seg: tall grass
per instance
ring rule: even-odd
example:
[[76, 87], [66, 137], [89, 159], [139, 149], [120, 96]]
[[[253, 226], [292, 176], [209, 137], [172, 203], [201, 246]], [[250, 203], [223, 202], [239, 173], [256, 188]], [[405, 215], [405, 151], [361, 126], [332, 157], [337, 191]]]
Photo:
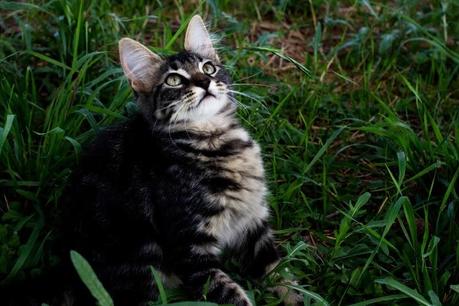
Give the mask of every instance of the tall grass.
[[[144, 42], [156, 52], [166, 55], [180, 49], [186, 22], [196, 12], [210, 16], [210, 23], [224, 39], [220, 52], [232, 74], [239, 99], [245, 106], [240, 109], [240, 119], [262, 145], [271, 191], [272, 224], [276, 230], [280, 247], [286, 256], [276, 271], [283, 276], [297, 279], [306, 304], [355, 305], [455, 305], [459, 303], [459, 230], [458, 225], [459, 183], [459, 4], [454, 1], [401, 1], [386, 3], [371, 1], [255, 1], [150, 2], [138, 1], [51, 0], [28, 2], [0, 1], [0, 275], [3, 281], [30, 277], [57, 260], [49, 250], [55, 236], [52, 220], [59, 217], [59, 201], [66, 179], [77, 161], [82, 146], [93, 138], [96, 131], [135, 110], [131, 93], [118, 65], [116, 42], [125, 35]], [[275, 305], [279, 302], [268, 289], [281, 281], [272, 275], [257, 285], [241, 280], [260, 305]], [[183, 293], [166, 291], [167, 301], [182, 300]]]

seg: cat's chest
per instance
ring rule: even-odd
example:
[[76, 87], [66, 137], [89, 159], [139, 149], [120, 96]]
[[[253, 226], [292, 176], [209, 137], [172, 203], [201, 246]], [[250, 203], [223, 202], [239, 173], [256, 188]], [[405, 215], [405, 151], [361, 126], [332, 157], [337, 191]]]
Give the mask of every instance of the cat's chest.
[[224, 158], [219, 158], [214, 161], [216, 168], [220, 170], [215, 174], [223, 185], [218, 192], [209, 192], [206, 196], [209, 202], [222, 208], [221, 212], [205, 219], [200, 229], [217, 239], [219, 249], [233, 246], [239, 242], [244, 234], [249, 230], [267, 219], [269, 214], [265, 199], [267, 191], [264, 179], [264, 172], [259, 145], [254, 142], [251, 145], [245, 148], [240, 153], [231, 155]]

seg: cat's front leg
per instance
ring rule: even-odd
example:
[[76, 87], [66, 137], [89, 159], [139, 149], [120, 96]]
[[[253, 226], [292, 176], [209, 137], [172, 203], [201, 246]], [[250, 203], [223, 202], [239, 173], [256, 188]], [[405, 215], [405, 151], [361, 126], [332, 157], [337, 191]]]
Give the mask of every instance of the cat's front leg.
[[280, 257], [274, 243], [274, 239], [271, 230], [266, 222], [262, 222], [246, 231], [246, 235], [238, 242], [240, 243], [236, 248], [237, 256], [241, 265], [241, 269], [242, 273], [253, 278], [259, 278], [270, 272], [275, 267], [279, 261]]
[[[280, 260], [279, 254], [274, 243], [274, 238], [271, 230], [267, 222], [262, 222], [262, 223], [248, 230], [242, 242], [237, 248], [239, 253], [238, 255], [241, 266], [242, 273], [253, 278], [260, 278], [272, 271], [276, 267]], [[283, 300], [285, 305], [303, 305], [303, 297], [287, 287], [286, 285], [294, 285], [294, 282], [286, 280], [283, 285], [277, 286], [271, 289]]]
[[198, 271], [190, 275], [188, 279], [188, 283], [192, 288], [195, 293], [201, 295], [200, 298], [205, 297], [206, 300], [222, 304], [232, 304], [238, 306], [250, 306], [252, 305], [244, 290], [225, 273], [221, 269], [213, 268], [202, 271]]
[[220, 264], [216, 256], [209, 254], [193, 254], [187, 254], [179, 268], [181, 270], [180, 275], [184, 288], [197, 299], [202, 299], [221, 304], [232, 304], [238, 306], [253, 306], [244, 290], [225, 273], [219, 268]]

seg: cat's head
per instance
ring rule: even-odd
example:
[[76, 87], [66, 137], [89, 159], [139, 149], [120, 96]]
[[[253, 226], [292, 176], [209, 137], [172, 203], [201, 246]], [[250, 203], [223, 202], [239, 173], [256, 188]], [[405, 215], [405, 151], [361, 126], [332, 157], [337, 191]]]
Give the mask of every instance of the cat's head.
[[128, 38], [123, 38], [119, 43], [120, 61], [125, 74], [134, 90], [140, 98], [141, 108], [148, 117], [171, 123], [178, 122], [187, 122], [206, 121], [220, 114], [234, 112], [235, 107], [230, 88], [230, 77], [223, 67], [216, 52], [205, 26], [200, 16], [196, 15], [191, 20], [187, 28], [183, 52], [164, 58], [160, 57], [138, 42]]

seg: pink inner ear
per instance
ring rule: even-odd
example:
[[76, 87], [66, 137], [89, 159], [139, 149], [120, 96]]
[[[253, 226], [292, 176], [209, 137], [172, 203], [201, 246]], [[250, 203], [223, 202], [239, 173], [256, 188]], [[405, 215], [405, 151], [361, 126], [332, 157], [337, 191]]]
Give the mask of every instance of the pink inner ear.
[[187, 51], [193, 52], [207, 58], [214, 58], [218, 60], [218, 57], [216, 53], [211, 40], [208, 32], [200, 16], [195, 15], [191, 20], [188, 26], [186, 34], [184, 46]]
[[120, 59], [123, 70], [127, 78], [129, 79], [134, 90], [141, 92], [146, 92], [150, 91], [153, 85], [156, 71], [162, 59], [147, 48], [141, 44], [129, 38], [123, 38], [119, 44]]

